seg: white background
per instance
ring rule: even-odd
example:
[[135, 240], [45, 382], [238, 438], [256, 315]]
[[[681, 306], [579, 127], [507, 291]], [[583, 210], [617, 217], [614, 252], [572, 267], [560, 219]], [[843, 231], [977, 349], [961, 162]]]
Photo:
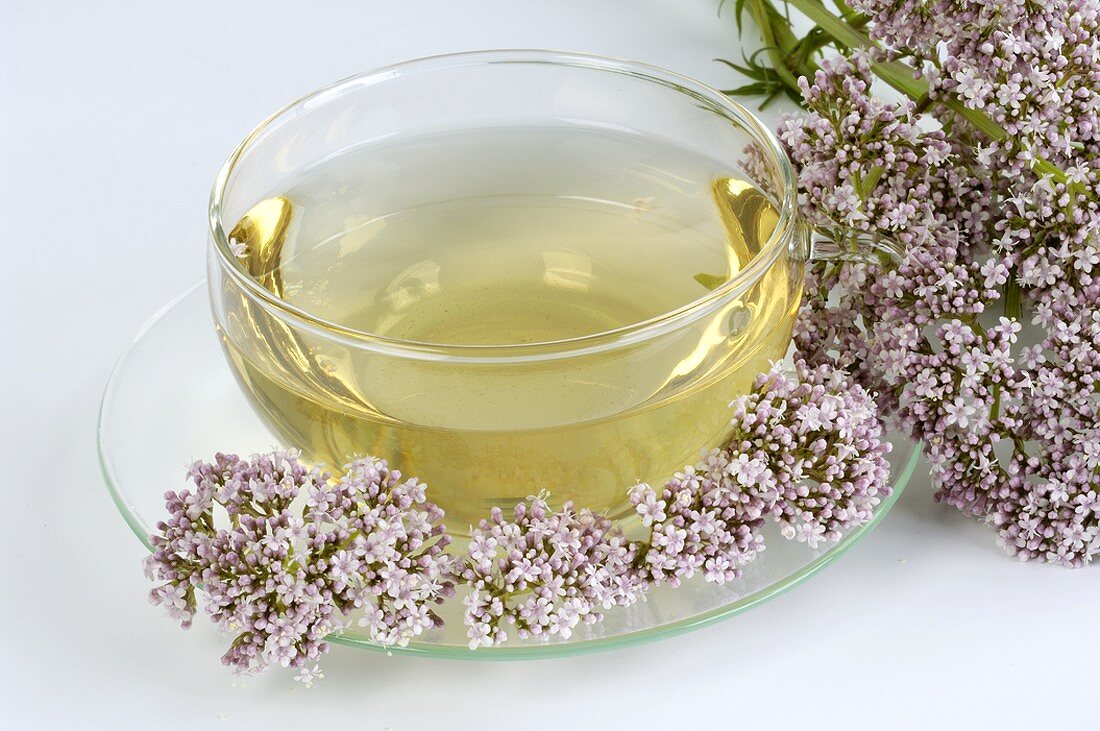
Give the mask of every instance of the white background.
[[225, 640], [203, 620], [184, 634], [145, 601], [148, 586], [138, 565], [144, 551], [116, 512], [100, 480], [93, 432], [98, 399], [112, 363], [144, 320], [163, 303], [202, 276], [205, 205], [214, 173], [233, 146], [266, 114], [311, 89], [355, 72], [425, 54], [492, 47], [545, 47], [629, 57], [667, 67], [724, 88], [741, 83], [713, 58], [737, 56], [738, 38], [728, 9], [720, 19], [716, 0], [431, 2], [221, 3], [14, 3], [0, 0], [0, 299], [4, 337], [0, 360], [3, 528], [0, 532], [0, 726], [277, 727], [308, 723], [314, 728], [917, 728], [1096, 728], [1100, 590], [1096, 569], [1071, 570], [1018, 563], [999, 552], [992, 533], [932, 501], [926, 466], [879, 529], [821, 576], [756, 610], [687, 636], [601, 655], [514, 664], [425, 660], [337, 648], [324, 660], [326, 679], [308, 691], [277, 670], [241, 685], [217, 663]]

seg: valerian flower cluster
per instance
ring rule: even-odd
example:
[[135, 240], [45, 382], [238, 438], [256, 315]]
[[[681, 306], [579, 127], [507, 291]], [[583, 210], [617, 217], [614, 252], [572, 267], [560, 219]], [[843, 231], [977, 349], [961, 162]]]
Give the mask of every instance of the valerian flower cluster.
[[839, 539], [844, 530], [867, 523], [880, 499], [889, 494], [887, 452], [872, 394], [837, 369], [797, 364], [794, 375], [775, 370], [758, 378], [751, 392], [731, 403], [731, 440], [674, 476], [659, 490], [642, 483], [628, 489], [643, 536], [631, 539], [609, 518], [569, 503], [555, 509], [544, 492], [506, 511], [496, 509], [474, 529], [464, 552], [449, 553], [442, 512], [428, 500], [425, 484], [404, 479], [383, 460], [364, 457], [345, 466], [339, 478], [304, 466], [292, 452], [242, 458], [218, 454], [213, 463], [196, 463], [189, 472], [195, 489], [165, 494], [170, 518], [158, 524], [146, 570], [157, 583], [150, 598], [187, 628], [201, 603], [216, 625], [237, 635], [223, 661], [238, 672], [257, 672], [272, 664], [295, 667], [306, 684], [322, 676], [314, 660], [328, 650], [324, 638], [357, 618], [379, 645], [402, 645], [442, 622], [432, 608], [461, 588], [470, 649], [504, 643], [510, 630], [520, 637], [569, 637], [579, 623], [599, 622], [605, 609], [633, 604], [653, 585], [676, 585], [699, 572], [706, 581], [722, 583], [739, 578], [743, 566], [765, 548], [760, 530], [769, 517], [777, 521], [784, 536], [814, 545]]
[[151, 601], [162, 606], [187, 629], [197, 612], [197, 593], [214, 624], [237, 635], [221, 661], [238, 672], [257, 672], [272, 664], [299, 669], [304, 682], [316, 677], [317, 669], [309, 665], [329, 648], [323, 638], [344, 627], [353, 612], [380, 645], [402, 645], [441, 621], [431, 608], [453, 593], [449, 570], [453, 559], [443, 551], [450, 541], [441, 524], [442, 512], [426, 499], [425, 486], [414, 479], [404, 481], [382, 460], [368, 458], [351, 462], [337, 481], [317, 469], [307, 470], [292, 452], [277, 452], [244, 460], [234, 455], [217, 454], [213, 463], [197, 462], [188, 472], [195, 489], [165, 493], [169, 516], [151, 537], [154, 552], [146, 561], [147, 576], [160, 583], [151, 591]]
[[[1080, 567], [1100, 553], [1100, 7], [1095, 0], [1053, 0], [1044, 4], [1003, 0], [850, 0], [870, 38], [862, 48], [845, 47], [799, 81], [807, 113], [784, 120], [778, 133], [799, 170], [802, 204], [816, 224], [841, 233], [852, 230], [893, 239], [908, 247], [906, 258], [896, 267], [827, 263], [814, 266], [796, 340], [801, 358], [848, 369], [858, 382], [881, 395], [880, 404], [925, 446], [940, 500], [994, 525], [1005, 549], [1020, 557]], [[926, 90], [919, 98], [890, 102], [872, 88], [877, 73], [906, 63]], [[791, 3], [812, 13], [821, 9], [800, 0]]]

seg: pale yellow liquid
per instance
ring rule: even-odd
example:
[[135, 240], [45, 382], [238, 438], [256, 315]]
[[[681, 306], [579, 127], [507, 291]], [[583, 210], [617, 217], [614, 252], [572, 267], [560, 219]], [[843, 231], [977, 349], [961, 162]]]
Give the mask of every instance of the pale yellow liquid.
[[[409, 357], [327, 339], [322, 324], [314, 332], [286, 325], [227, 285], [221, 330], [232, 364], [258, 411], [287, 444], [301, 448], [308, 458], [337, 466], [358, 455], [375, 454], [428, 483], [430, 497], [446, 511], [448, 527], [461, 533], [496, 505], [508, 508], [527, 496], [546, 489], [555, 503], [571, 498], [581, 505], [623, 514], [628, 486], [639, 480], [659, 483], [728, 435], [728, 401], [749, 388], [756, 375], [785, 354], [799, 294], [799, 274], [783, 254], [754, 287], [710, 313], [624, 347], [581, 339], [657, 318], [690, 304], [747, 266], [775, 227], [776, 208], [755, 186], [707, 158], [616, 133], [531, 128], [462, 132], [377, 148], [328, 163], [253, 209], [234, 232], [248, 248], [241, 265], [281, 299], [339, 327], [403, 341], [466, 347]], [[589, 352], [564, 358], [557, 354], [584, 344]], [[483, 346], [556, 343], [516, 350]]]

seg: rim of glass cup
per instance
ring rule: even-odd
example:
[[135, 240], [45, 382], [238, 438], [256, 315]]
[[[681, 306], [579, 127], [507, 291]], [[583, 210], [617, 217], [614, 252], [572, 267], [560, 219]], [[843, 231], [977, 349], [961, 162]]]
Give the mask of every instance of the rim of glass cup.
[[[221, 268], [260, 305], [282, 319], [288, 319], [299, 326], [356, 347], [384, 350], [390, 354], [431, 358], [446, 357], [470, 360], [514, 361], [518, 359], [571, 356], [644, 341], [692, 321], [744, 293], [762, 278], [797, 231], [797, 192], [792, 164], [772, 132], [750, 111], [717, 90], [687, 76], [645, 63], [591, 54], [526, 49], [472, 51], [427, 56], [352, 75], [307, 94], [275, 111], [248, 134], [219, 170], [209, 200], [208, 219], [214, 248]], [[663, 86], [705, 103], [741, 127], [767, 154], [769, 163], [775, 166], [782, 187], [778, 221], [770, 237], [748, 265], [728, 281], [687, 304], [639, 322], [591, 334], [553, 341], [483, 345], [434, 343], [394, 338], [355, 329], [324, 319], [273, 294], [247, 274], [233, 255], [221, 217], [222, 203], [240, 159], [265, 131], [280, 124], [287, 115], [323, 97], [414, 75], [496, 64], [539, 64], [620, 74]]]

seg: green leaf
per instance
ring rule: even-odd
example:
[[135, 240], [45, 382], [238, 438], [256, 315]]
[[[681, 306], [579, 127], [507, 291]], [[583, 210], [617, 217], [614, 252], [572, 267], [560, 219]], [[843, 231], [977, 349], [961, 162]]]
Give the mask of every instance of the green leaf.
[[716, 59], [714, 60], [731, 68], [740, 74], [752, 79], [763, 80], [769, 76], [770, 70], [759, 66], [754, 66], [745, 67], [725, 59]]
[[709, 290], [712, 291], [728, 281], [728, 278], [723, 276], [700, 273], [694, 276], [693, 279]]
[[731, 89], [725, 89], [721, 90], [723, 94], [730, 96], [752, 96], [770, 94], [776, 92], [775, 85], [760, 81], [762, 82], [755, 82]]

